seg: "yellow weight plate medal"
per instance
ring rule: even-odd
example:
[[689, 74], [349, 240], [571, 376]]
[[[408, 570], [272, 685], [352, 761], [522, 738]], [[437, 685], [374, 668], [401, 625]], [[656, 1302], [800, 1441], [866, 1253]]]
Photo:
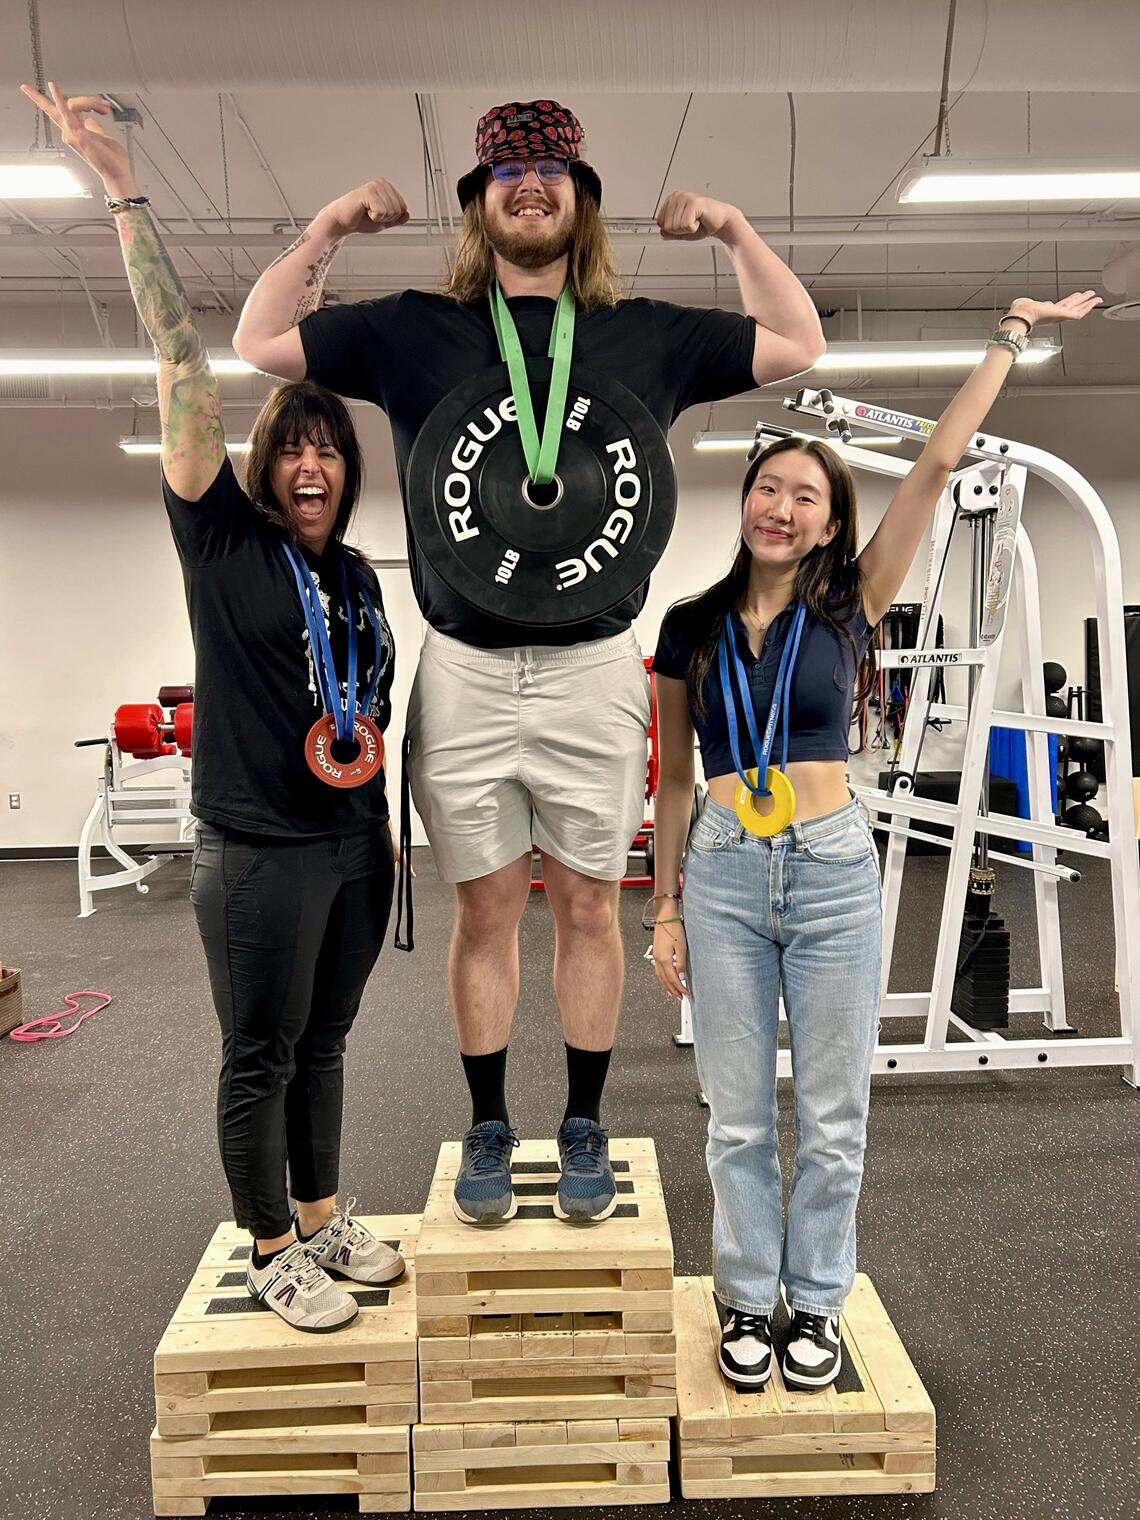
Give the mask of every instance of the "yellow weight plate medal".
[[[807, 610], [799, 603], [783, 645], [763, 741], [760, 740], [752, 698], [742, 661], [731, 636], [728, 618], [722, 628], [719, 651], [719, 670], [734, 764], [741, 781], [735, 797], [735, 813], [745, 829], [758, 837], [773, 837], [789, 826], [794, 817], [796, 802], [794, 789], [783, 768], [787, 762], [789, 720], [788, 707], [792, 675]], [[730, 662], [757, 765], [745, 771], [742, 762], [734, 696], [730, 673]], [[782, 715], [783, 723], [781, 767], [769, 765], [776, 732]]]

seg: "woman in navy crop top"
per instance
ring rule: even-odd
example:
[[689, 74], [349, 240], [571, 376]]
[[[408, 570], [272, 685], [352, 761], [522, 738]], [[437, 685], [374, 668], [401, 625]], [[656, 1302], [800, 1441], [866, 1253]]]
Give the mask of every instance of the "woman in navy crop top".
[[[773, 1370], [771, 1319], [783, 1284], [793, 1323], [780, 1365], [785, 1384], [798, 1389], [825, 1388], [841, 1370], [839, 1317], [855, 1271], [855, 1215], [861, 1181], [870, 1083], [880, 1003], [881, 913], [878, 862], [871, 833], [845, 781], [853, 696], [866, 690], [872, 677], [871, 632], [896, 595], [953, 469], [1004, 384], [1018, 345], [996, 334], [899, 487], [867, 548], [858, 552], [853, 479], [842, 459], [824, 443], [787, 437], [758, 454], [744, 475], [740, 545], [728, 575], [706, 591], [672, 608], [664, 619], [654, 660], [660, 743], [660, 771], [655, 811], [654, 966], [660, 983], [674, 997], [690, 994], [698, 1071], [710, 1108], [707, 1161], [714, 1194], [714, 1288], [724, 1317], [718, 1359], [723, 1375], [745, 1391], [761, 1388]], [[764, 737], [785, 653], [792, 669], [768, 764], [783, 768], [794, 792], [763, 835], [745, 806], [737, 816], [738, 770], [758, 766], [748, 722]], [[781, 995], [788, 1027], [795, 1092], [796, 1153], [786, 1227], [782, 1229], [776, 1093], [777, 1039]], [[1001, 324], [1018, 336], [1038, 323], [1083, 317], [1098, 302], [1092, 291], [1053, 304], [1018, 299]], [[693, 733], [698, 740], [709, 792], [685, 845], [693, 788]], [[757, 812], [773, 811], [774, 801], [756, 800]]]

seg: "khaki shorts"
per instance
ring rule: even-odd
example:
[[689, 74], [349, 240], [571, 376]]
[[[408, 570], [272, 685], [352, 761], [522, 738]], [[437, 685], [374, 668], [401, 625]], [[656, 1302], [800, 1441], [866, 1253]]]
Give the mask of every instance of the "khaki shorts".
[[428, 628], [409, 702], [411, 789], [442, 879], [453, 884], [492, 873], [537, 847], [584, 876], [615, 881], [625, 875], [629, 845], [644, 821], [650, 691], [641, 653], [632, 629], [608, 639], [575, 645], [486, 650], [472, 647]]

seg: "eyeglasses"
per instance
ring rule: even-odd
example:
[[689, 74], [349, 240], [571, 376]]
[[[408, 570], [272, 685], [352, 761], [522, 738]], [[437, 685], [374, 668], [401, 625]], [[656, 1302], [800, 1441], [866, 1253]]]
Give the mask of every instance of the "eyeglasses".
[[517, 159], [504, 160], [491, 163], [491, 172], [498, 183], [511, 186], [521, 184], [529, 168], [533, 167], [540, 182], [549, 186], [560, 183], [566, 178], [569, 168], [569, 161], [565, 158], [545, 157], [531, 160]]

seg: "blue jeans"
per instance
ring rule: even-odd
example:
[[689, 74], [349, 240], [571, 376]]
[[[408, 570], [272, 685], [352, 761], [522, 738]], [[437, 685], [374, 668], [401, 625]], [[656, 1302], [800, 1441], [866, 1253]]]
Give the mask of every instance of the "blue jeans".
[[[862, 1175], [872, 1060], [880, 1007], [881, 907], [879, 867], [872, 834], [854, 801], [833, 812], [791, 826], [769, 840], [746, 833], [733, 811], [708, 799], [690, 837], [684, 863], [685, 914], [697, 1069], [710, 1109], [706, 1161], [714, 1194], [714, 1289], [723, 1304], [749, 1313], [773, 1313], [782, 1279], [790, 1308], [832, 1315], [841, 1311], [855, 1272], [855, 1216]], [[788, 1027], [795, 1094], [795, 1161], [787, 1220], [781, 1249], [782, 1191], [777, 1132], [776, 1072], [779, 998], [782, 991]]]

